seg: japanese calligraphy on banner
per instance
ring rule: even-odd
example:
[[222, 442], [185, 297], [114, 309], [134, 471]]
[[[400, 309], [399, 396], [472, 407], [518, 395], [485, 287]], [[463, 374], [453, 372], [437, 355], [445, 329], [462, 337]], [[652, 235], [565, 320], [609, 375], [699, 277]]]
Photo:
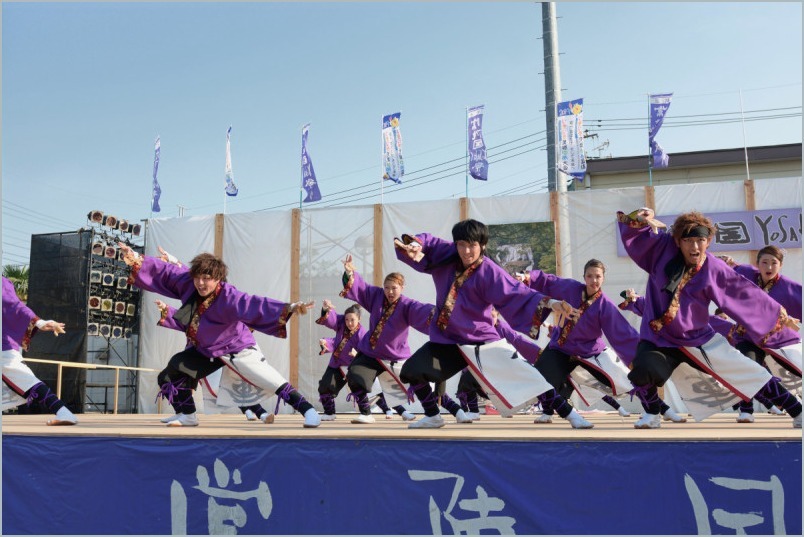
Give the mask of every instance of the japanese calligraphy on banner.
[[583, 98], [571, 101], [559, 102], [556, 106], [556, 169], [568, 175], [586, 173], [586, 164], [583, 146]]
[[307, 151], [307, 141], [310, 124], [305, 124], [302, 130], [302, 152], [301, 156], [302, 178], [302, 187], [306, 192], [306, 196], [303, 202], [307, 203], [321, 200], [321, 196], [312, 162]]
[[652, 167], [656, 169], [665, 168], [669, 166], [669, 156], [655, 139], [663, 123], [666, 113], [669, 108], [672, 99], [673, 93], [667, 93], [665, 94], [655, 94], [649, 96], [650, 111], [649, 144], [651, 149]]
[[[724, 251], [759, 250], [768, 245], [773, 245], [783, 248], [802, 248], [802, 209], [798, 208], [749, 211], [714, 213], [707, 213], [707, 215], [717, 227], [715, 237], [708, 250], [713, 252]], [[678, 215], [656, 216], [656, 219], [670, 226]], [[617, 254], [621, 257], [628, 256], [619, 237], [617, 243]]]
[[399, 121], [401, 116], [401, 112], [383, 117], [382, 127], [384, 172], [383, 179], [388, 179], [393, 181], [398, 184], [401, 183], [401, 178], [404, 174], [404, 163], [402, 155], [402, 139], [399, 127]]
[[469, 157], [469, 172], [472, 177], [479, 180], [488, 180], [488, 169], [487, 152], [482, 133], [482, 125], [484, 106], [479, 106], [468, 109], [467, 113], [468, 145], [467, 150]]

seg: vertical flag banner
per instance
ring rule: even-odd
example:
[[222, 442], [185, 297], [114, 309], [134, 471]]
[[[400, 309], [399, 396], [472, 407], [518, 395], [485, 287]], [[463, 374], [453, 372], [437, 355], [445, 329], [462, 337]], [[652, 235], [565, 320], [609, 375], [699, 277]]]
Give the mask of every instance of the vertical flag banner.
[[583, 99], [568, 101], [556, 103], [556, 166], [558, 170], [568, 175], [572, 175], [577, 178], [582, 177], [586, 171], [586, 164], [583, 145]]
[[159, 199], [161, 195], [161, 188], [158, 182], [157, 177], [158, 167], [160, 158], [161, 146], [160, 137], [158, 136], [155, 142], [154, 157], [153, 174], [152, 197], [152, 212], [160, 212], [161, 210], [159, 203]]
[[664, 94], [654, 94], [649, 96], [650, 109], [649, 143], [653, 162], [652, 168], [666, 168], [669, 164], [669, 157], [655, 139], [663, 123], [667, 111], [670, 105], [673, 93], [668, 93]]
[[231, 159], [230, 139], [232, 128], [231, 126], [227, 129], [226, 144], [226, 151], [225, 174], [225, 193], [229, 196], [236, 196], [238, 193], [238, 189], [235, 184], [233, 178]]
[[467, 149], [469, 157], [469, 172], [472, 177], [478, 180], [488, 180], [488, 165], [486, 148], [482, 134], [482, 126], [484, 106], [480, 105], [469, 109], [467, 114], [468, 130], [468, 145]]
[[302, 178], [302, 186], [305, 190], [307, 194], [303, 202], [313, 202], [321, 200], [321, 194], [317, 182], [312, 162], [309, 157], [307, 150], [307, 141], [310, 124], [305, 124], [302, 129], [302, 151], [301, 156]]
[[383, 141], [383, 159], [385, 171], [382, 179], [389, 179], [398, 184], [402, 183], [401, 178], [404, 174], [404, 164], [402, 154], [402, 141], [399, 123], [401, 113], [396, 113], [383, 117], [382, 133]]

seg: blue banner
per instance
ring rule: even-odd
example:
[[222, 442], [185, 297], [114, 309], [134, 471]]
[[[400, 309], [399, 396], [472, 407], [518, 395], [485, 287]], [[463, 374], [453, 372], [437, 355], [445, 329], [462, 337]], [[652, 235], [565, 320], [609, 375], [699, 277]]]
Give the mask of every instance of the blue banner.
[[398, 184], [402, 183], [401, 179], [404, 174], [404, 163], [402, 155], [402, 139], [399, 124], [401, 112], [382, 117], [382, 126], [384, 174], [383, 179], [391, 180]]
[[309, 132], [309, 128], [310, 124], [305, 124], [302, 129], [302, 152], [301, 157], [302, 179], [302, 186], [307, 194], [302, 202], [313, 202], [321, 200], [321, 194], [317, 182], [315, 173], [312, 162], [307, 151], [307, 140]]
[[167, 438], [3, 435], [2, 526], [7, 534], [73, 534], [96, 535], [147, 534], [312, 534], [345, 535], [378, 534], [607, 534], [611, 535], [696, 534], [802, 534], [802, 485], [801, 440], [771, 441], [571, 441], [511, 441], [399, 440], [296, 438], [206, 438], [171, 435]]
[[568, 101], [556, 103], [556, 169], [568, 175], [584, 177], [586, 169], [586, 163], [583, 145], [583, 99]]
[[155, 142], [154, 157], [153, 173], [152, 196], [152, 205], [151, 210], [154, 212], [160, 212], [161, 209], [159, 204], [159, 200], [161, 196], [161, 188], [158, 182], [157, 177], [158, 167], [160, 158], [161, 146], [160, 137], [158, 136]]
[[669, 156], [655, 139], [663, 123], [667, 111], [670, 105], [673, 93], [668, 93], [664, 94], [656, 94], [650, 95], [650, 115], [649, 138], [652, 160], [652, 167], [656, 169], [665, 168], [669, 166]]
[[484, 106], [480, 106], [469, 108], [467, 112], [468, 145], [467, 150], [469, 157], [469, 172], [472, 177], [479, 180], [488, 180], [488, 169], [487, 152], [482, 133], [482, 126]]
[[227, 131], [226, 140], [226, 151], [225, 174], [225, 193], [229, 196], [236, 196], [238, 193], [238, 189], [234, 182], [231, 159], [230, 137], [231, 135], [232, 127], [230, 126]]

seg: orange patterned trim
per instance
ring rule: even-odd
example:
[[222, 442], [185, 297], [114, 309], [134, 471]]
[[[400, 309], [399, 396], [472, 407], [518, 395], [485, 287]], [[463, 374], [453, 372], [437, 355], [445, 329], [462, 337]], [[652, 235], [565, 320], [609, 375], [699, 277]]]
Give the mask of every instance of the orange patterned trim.
[[780, 305], [780, 310], [778, 318], [774, 328], [763, 337], [760, 342], [760, 346], [766, 346], [768, 339], [773, 335], [779, 332], [784, 328], [787, 321], [789, 317], [784, 307]]
[[127, 284], [134, 285], [135, 279], [138, 273], [141, 268], [143, 260], [143, 256], [140, 256], [135, 259], [134, 263], [130, 266], [130, 270], [129, 275], [127, 279]]
[[388, 319], [394, 312], [399, 300], [395, 301], [393, 304], [389, 304], [386, 297], [383, 301], [383, 311], [380, 319], [371, 335], [369, 340], [371, 348], [374, 349]]
[[548, 303], [552, 298], [545, 295], [539, 303], [537, 309], [532, 318], [532, 322], [531, 327], [528, 333], [529, 337], [533, 339], [538, 339], [541, 325], [542, 325], [541, 310], [549, 308]]
[[324, 311], [319, 318], [315, 320], [315, 323], [321, 325], [323, 324], [328, 316], [328, 314], [329, 310]]
[[24, 335], [21, 342], [21, 346], [22, 350], [27, 351], [30, 341], [32, 337], [37, 331], [36, 322], [40, 320], [39, 316], [35, 316], [31, 321], [28, 326]]
[[222, 283], [219, 283], [213, 292], [204, 299], [201, 303], [197, 305], [186, 330], [187, 341], [193, 346], [197, 346], [197, 334], [200, 321], [200, 318], [211, 305], [218, 296], [222, 287]]
[[436, 322], [439, 329], [446, 330], [451, 315], [457, 300], [459, 290], [466, 281], [477, 269], [483, 263], [484, 257], [480, 257], [478, 260], [461, 272], [456, 271], [456, 276], [447, 295], [444, 306], [442, 307]]
[[349, 291], [350, 291], [354, 284], [354, 274], [352, 271], [352, 273], [348, 275], [348, 281], [344, 284], [344, 288], [343, 289], [339, 294], [340, 297], [346, 298], [347, 295]]
[[360, 328], [359, 322], [355, 330], [349, 331], [346, 329], [344, 330], [344, 334], [342, 338], [333, 352], [333, 356], [338, 359], [343, 349], [351, 338]]
[[[578, 318], [575, 320], [567, 319], [562, 328], [561, 333], [557, 340], [558, 345], [564, 345], [569, 334], [576, 324], [581, 315], [598, 299], [602, 296], [602, 289], [599, 289], [592, 297], [585, 298], [578, 310]], [[585, 289], [583, 293], [584, 298], [586, 294], [586, 290]]]
[[699, 271], [706, 259], [706, 255], [704, 255], [700, 263], [696, 266], [686, 271], [682, 277], [678, 285], [666, 312], [660, 317], [651, 321], [650, 326], [653, 331], [658, 333], [662, 328], [673, 321], [677, 314], [679, 309], [679, 299], [681, 291], [685, 286]]
[[782, 274], [777, 274], [773, 279], [764, 284], [763, 285], [762, 281], [761, 273], [757, 275], [757, 285], [767, 293], [769, 293], [775, 284], [780, 280]]

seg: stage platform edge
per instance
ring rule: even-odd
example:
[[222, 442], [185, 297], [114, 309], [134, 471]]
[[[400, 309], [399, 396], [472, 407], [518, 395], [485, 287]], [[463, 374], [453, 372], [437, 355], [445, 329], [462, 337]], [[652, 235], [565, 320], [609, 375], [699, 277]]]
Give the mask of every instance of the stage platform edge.
[[45, 416], [3, 416], [3, 534], [282, 534], [371, 535], [480, 533], [648, 535], [687, 534], [802, 534], [802, 464], [801, 429], [792, 429], [790, 417], [758, 415], [754, 424], [736, 424], [734, 414], [719, 414], [701, 423], [664, 424], [660, 430], [634, 430], [636, 416], [624, 419], [613, 413], [595, 412], [586, 415], [596, 428], [575, 431], [561, 418], [550, 425], [533, 425], [533, 415], [487, 416], [470, 425], [459, 425], [446, 415], [447, 427], [435, 430], [410, 430], [398, 417], [388, 421], [380, 414], [373, 425], [354, 425], [347, 413], [314, 429], [303, 429], [300, 415], [277, 415], [275, 423], [248, 422], [240, 415], [201, 415], [199, 428], [169, 428], [159, 423], [157, 415], [79, 414], [79, 426], [44, 427]]

